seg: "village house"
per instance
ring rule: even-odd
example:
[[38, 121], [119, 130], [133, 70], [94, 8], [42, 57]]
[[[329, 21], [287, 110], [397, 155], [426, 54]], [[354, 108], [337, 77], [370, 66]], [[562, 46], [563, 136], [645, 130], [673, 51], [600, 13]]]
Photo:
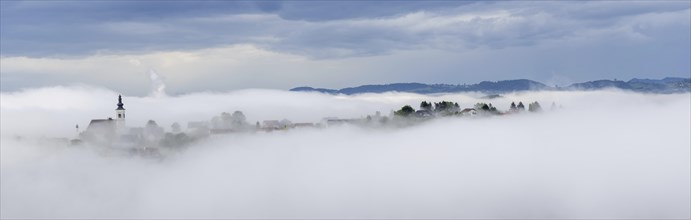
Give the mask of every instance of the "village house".
[[468, 108], [464, 109], [459, 113], [463, 116], [476, 116], [477, 114], [477, 110], [473, 108]]

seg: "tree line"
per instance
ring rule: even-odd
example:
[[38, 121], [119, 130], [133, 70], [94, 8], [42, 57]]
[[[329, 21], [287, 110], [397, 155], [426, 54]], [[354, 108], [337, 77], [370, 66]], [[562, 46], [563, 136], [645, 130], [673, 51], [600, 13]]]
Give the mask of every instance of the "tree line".
[[[419, 106], [419, 111], [409, 105], [404, 106], [398, 110], [394, 111], [394, 116], [407, 117], [415, 116], [420, 117], [445, 116], [459, 115], [466, 111], [472, 110], [484, 114], [499, 114], [514, 113], [526, 111], [526, 107], [521, 100], [517, 105], [514, 101], [510, 104], [508, 112], [502, 112], [490, 103], [478, 102], [471, 108], [461, 110], [460, 105], [456, 102], [447, 101], [435, 102], [422, 101]], [[542, 106], [536, 101], [528, 104], [528, 112], [538, 112], [542, 111]], [[553, 109], [556, 104], [553, 103]]]

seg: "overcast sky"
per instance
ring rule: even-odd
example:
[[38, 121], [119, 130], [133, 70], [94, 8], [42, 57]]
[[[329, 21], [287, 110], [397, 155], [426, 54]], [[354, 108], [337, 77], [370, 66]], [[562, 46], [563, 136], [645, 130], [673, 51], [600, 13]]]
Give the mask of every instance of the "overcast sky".
[[691, 2], [686, 1], [528, 2], [381, 1], [377, 2], [351, 1], [324, 2], [314, 1], [263, 1], [259, 2], [223, 1], [27, 1], [2, 1], [0, 7], [1, 91], [12, 91], [24, 88], [58, 85], [85, 84], [105, 87], [130, 95], [145, 94], [151, 91], [148, 72], [153, 69], [161, 76], [169, 92], [222, 91], [246, 88], [287, 89], [303, 85], [333, 88], [379, 83], [412, 82], [461, 84], [481, 81], [524, 78], [536, 80], [552, 85], [600, 79], [660, 78], [668, 76], [690, 77], [691, 71]]

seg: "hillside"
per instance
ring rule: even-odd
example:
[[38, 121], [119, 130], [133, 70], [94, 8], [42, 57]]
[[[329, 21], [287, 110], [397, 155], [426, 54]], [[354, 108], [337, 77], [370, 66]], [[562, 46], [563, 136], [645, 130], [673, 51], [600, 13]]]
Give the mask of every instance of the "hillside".
[[331, 89], [307, 87], [297, 87], [289, 90], [291, 91], [310, 92], [318, 92], [334, 94], [347, 94], [397, 92], [406, 92], [424, 94], [437, 93], [466, 92], [504, 93], [524, 91], [557, 90], [596, 90], [612, 88], [650, 93], [670, 93], [691, 92], [691, 78], [667, 77], [659, 80], [653, 79], [639, 79], [635, 78], [628, 81], [610, 80], [598, 80], [579, 83], [575, 83], [565, 87], [552, 87], [536, 81], [526, 79], [506, 80], [493, 82], [489, 81], [484, 81], [476, 84], [466, 85], [438, 84], [408, 83], [398, 83], [378, 85], [366, 85], [337, 89]]

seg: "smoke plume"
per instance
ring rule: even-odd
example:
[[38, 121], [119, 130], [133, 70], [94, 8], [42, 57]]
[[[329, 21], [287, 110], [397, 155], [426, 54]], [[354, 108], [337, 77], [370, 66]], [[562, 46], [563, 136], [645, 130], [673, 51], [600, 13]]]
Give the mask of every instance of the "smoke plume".
[[150, 69], [149, 72], [149, 77], [151, 81], [151, 90], [152, 88], [150, 95], [154, 97], [162, 97], [166, 96], [165, 89], [165, 85], [163, 81], [156, 71], [154, 69]]

